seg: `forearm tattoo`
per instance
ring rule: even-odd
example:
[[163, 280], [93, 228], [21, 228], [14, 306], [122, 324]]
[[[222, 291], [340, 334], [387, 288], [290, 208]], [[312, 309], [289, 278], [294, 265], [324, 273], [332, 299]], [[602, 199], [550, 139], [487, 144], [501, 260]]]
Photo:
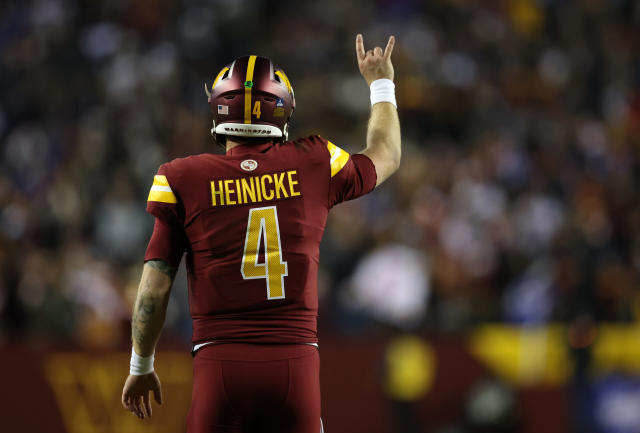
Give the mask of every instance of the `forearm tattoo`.
[[155, 260], [150, 260], [145, 263], [151, 266], [170, 277], [173, 281], [176, 273], [176, 269], [171, 266], [164, 261], [157, 259], [153, 259]]
[[149, 328], [152, 327], [152, 322], [156, 312], [159, 308], [160, 299], [146, 295], [141, 295], [133, 312], [132, 321], [132, 338], [140, 347], [145, 343], [145, 339], [149, 337]]
[[[168, 297], [159, 294], [157, 290], [152, 287], [149, 278], [145, 278], [141, 283], [145, 287], [140, 287], [132, 316], [132, 341], [137, 345], [139, 350], [145, 351], [150, 350], [159, 336], [163, 325]], [[173, 280], [175, 273], [175, 269], [162, 260], [150, 260], [145, 263], [149, 265], [163, 273]]]

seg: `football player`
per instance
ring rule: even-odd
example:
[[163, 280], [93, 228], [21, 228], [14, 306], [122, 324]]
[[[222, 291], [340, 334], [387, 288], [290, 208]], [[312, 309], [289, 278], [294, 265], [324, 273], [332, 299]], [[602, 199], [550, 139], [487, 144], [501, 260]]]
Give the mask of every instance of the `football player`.
[[352, 155], [319, 135], [288, 142], [288, 126], [295, 107], [294, 89], [286, 73], [266, 58], [253, 55], [240, 57], [222, 69], [206, 92], [213, 115], [212, 134], [216, 142], [226, 148], [226, 155], [204, 154], [174, 160], [159, 167], [148, 197], [147, 211], [156, 217], [154, 230], [148, 246], [132, 319], [132, 347], [130, 371], [122, 393], [122, 404], [140, 418], [151, 417], [150, 391], [161, 405], [161, 384], [153, 368], [155, 347], [161, 331], [174, 275], [184, 252], [188, 277], [190, 313], [193, 321], [194, 385], [187, 423], [188, 433], [240, 432], [317, 433], [321, 431], [318, 339], [316, 330], [319, 247], [329, 210], [336, 204], [366, 194], [389, 177], [399, 167], [401, 151], [400, 128], [396, 106], [391, 57], [395, 41], [391, 35], [384, 50], [379, 47], [365, 51], [361, 34], [355, 38], [358, 68], [371, 90], [371, 110], [364, 151]]

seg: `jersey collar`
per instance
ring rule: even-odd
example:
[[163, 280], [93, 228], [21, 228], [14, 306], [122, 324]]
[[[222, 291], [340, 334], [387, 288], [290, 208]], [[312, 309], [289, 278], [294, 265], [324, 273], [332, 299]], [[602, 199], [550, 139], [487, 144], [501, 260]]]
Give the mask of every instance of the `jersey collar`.
[[268, 142], [264, 143], [253, 144], [255, 143], [247, 144], [241, 144], [232, 148], [232, 149], [227, 150], [226, 155], [231, 156], [243, 155], [247, 154], [264, 153], [269, 149], [275, 144], [272, 142]]

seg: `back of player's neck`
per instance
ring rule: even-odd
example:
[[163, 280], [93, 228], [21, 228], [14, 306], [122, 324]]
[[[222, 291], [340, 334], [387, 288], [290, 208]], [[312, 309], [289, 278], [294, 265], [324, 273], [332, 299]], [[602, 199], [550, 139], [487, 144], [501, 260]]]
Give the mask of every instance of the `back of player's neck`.
[[244, 145], [249, 146], [266, 144], [272, 142], [272, 141], [257, 142], [251, 141], [236, 141], [232, 139], [227, 138], [226, 143], [226, 151], [228, 151], [238, 146]]
[[226, 143], [226, 151], [228, 151], [242, 144], [244, 144], [243, 143], [231, 140], [227, 138]]

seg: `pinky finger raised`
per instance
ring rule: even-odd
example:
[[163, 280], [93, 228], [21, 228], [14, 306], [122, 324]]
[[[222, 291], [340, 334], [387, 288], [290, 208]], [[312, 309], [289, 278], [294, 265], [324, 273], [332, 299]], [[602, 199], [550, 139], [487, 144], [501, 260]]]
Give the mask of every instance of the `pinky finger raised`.
[[389, 58], [391, 55], [393, 51], [395, 44], [395, 38], [392, 34], [392, 36], [390, 36], [386, 47], [384, 52], [384, 56], [385, 58]]

